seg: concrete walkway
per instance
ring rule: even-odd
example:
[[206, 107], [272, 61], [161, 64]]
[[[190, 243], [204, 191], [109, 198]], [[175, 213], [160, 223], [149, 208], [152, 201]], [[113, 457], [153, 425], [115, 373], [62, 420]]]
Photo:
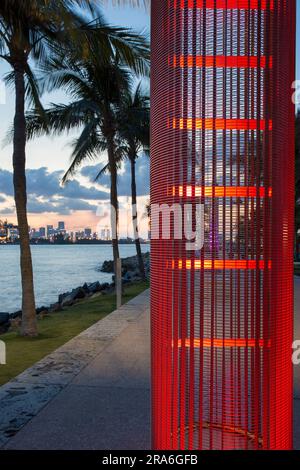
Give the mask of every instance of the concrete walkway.
[[[48, 449], [125, 450], [150, 449], [150, 359], [149, 290], [134, 299], [93, 326], [4, 386], [0, 388], [0, 447], [7, 449]], [[295, 448], [300, 449], [300, 365], [295, 367]], [[296, 314], [295, 337], [300, 339], [300, 277], [295, 279], [295, 310]]]
[[149, 292], [148, 290], [97, 323], [0, 389], [0, 442], [5, 449], [63, 450], [76, 449], [80, 450], [119, 449], [150, 449], [150, 353]]

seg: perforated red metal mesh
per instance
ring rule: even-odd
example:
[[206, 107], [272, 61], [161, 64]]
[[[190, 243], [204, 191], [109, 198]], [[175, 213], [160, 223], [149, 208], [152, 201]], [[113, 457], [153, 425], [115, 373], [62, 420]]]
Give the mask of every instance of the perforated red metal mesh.
[[292, 312], [294, 163], [294, 108], [291, 97], [294, 72], [295, 0], [152, 0], [152, 104], [151, 204], [204, 204], [205, 243], [203, 250], [186, 251], [186, 239], [163, 239], [161, 228], [152, 226], [152, 230], [161, 230], [159, 239], [152, 240], [151, 251], [152, 385], [152, 425], [153, 447], [159, 449], [290, 449], [292, 445]]

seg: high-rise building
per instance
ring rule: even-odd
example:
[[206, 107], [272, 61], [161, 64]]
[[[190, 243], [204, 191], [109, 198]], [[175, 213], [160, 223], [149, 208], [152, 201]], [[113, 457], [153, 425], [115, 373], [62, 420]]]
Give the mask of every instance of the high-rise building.
[[45, 238], [46, 236], [46, 228], [44, 227], [40, 227], [39, 230], [39, 235], [41, 238]]
[[85, 228], [84, 231], [84, 237], [87, 238], [91, 238], [92, 233], [92, 229], [90, 228]]
[[46, 235], [47, 233], [47, 238], [49, 238], [54, 234], [54, 230], [53, 225], [47, 225], [47, 230]]
[[60, 231], [58, 232], [65, 231], [65, 222], [63, 221], [59, 221], [58, 224], [58, 229], [56, 230]]

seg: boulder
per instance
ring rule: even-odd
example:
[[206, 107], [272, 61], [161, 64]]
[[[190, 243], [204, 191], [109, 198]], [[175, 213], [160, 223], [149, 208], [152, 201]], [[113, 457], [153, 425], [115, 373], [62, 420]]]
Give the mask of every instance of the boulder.
[[10, 320], [10, 329], [13, 331], [18, 331], [20, 329], [22, 321], [21, 318], [15, 318]]
[[57, 302], [58, 303], [51, 304], [49, 310], [51, 312], [57, 312], [62, 310], [61, 305], [61, 304]]
[[[122, 276], [125, 276], [128, 272], [130, 273], [138, 271], [138, 275], [135, 273], [133, 277], [138, 280], [140, 278], [138, 260], [136, 255], [122, 259]], [[112, 260], [108, 261], [105, 261], [100, 269], [101, 272], [112, 273], [114, 272], [114, 265]], [[150, 253], [143, 253], [143, 257], [144, 263], [146, 276], [149, 277], [150, 273]]]
[[67, 293], [60, 294], [58, 298], [58, 303], [61, 304], [62, 304], [65, 298], [71, 295], [71, 292], [65, 292]]
[[36, 314], [39, 315], [42, 313], [45, 314], [45, 312], [48, 312], [49, 308], [44, 306], [40, 307], [36, 309]]
[[109, 283], [104, 283], [100, 285], [101, 287], [102, 288], [99, 290], [104, 291], [108, 289], [109, 289], [110, 285]]
[[86, 297], [86, 291], [83, 287], [79, 287], [79, 288], [73, 290], [72, 292], [65, 296], [63, 296], [61, 304], [62, 307], [65, 307], [73, 305], [75, 301], [82, 299]]
[[72, 294], [69, 295], [64, 297], [60, 305], [61, 305], [62, 308], [72, 306], [74, 303], [74, 298]]
[[115, 288], [113, 284], [111, 286], [106, 289], [102, 291], [103, 296], [104, 295], [107, 295], [112, 294], [115, 290]]
[[[81, 289], [85, 291], [85, 293], [89, 293], [90, 292], [90, 288], [88, 284], [86, 282], [82, 287]], [[77, 290], [76, 288], [75, 290]]]
[[87, 290], [82, 287], [80, 287], [78, 288], [73, 290], [71, 294], [73, 296], [73, 300], [83, 299], [86, 295], [87, 292], [89, 292], [89, 289]]

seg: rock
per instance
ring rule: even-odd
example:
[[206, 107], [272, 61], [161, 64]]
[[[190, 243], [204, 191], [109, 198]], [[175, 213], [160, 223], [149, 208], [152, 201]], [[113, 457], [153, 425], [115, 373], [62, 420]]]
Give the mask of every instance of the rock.
[[70, 293], [72, 292], [65, 292], [67, 293], [60, 294], [58, 298], [58, 303], [61, 304], [62, 304], [64, 299], [72, 294]]
[[115, 289], [115, 288], [112, 284], [110, 287], [102, 291], [103, 296], [104, 295], [108, 295], [113, 293]]
[[46, 307], [42, 306], [44, 307], [40, 307], [36, 309], [36, 314], [39, 315], [42, 313], [45, 314], [45, 311], [47, 314], [49, 309], [50, 308]]
[[93, 283], [88, 285], [89, 290], [92, 294], [98, 292], [102, 291], [101, 290], [101, 285], [98, 280], [97, 282]]
[[87, 285], [84, 285], [83, 287], [79, 287], [70, 292], [63, 294], [59, 295], [59, 303], [62, 307], [71, 306], [76, 300], [83, 299], [86, 295], [88, 291], [86, 290], [85, 286], [87, 287]]
[[104, 261], [104, 262], [100, 270], [102, 272], [108, 273], [112, 273], [114, 270], [114, 264], [112, 260], [108, 260], [110, 261]]
[[101, 285], [101, 291], [103, 291], [110, 288], [110, 284], [108, 283], [104, 283], [102, 284]]
[[53, 312], [58, 312], [62, 310], [61, 305], [61, 304], [57, 302], [58, 303], [51, 304], [49, 310], [49, 311], [55, 313]]
[[72, 306], [74, 303], [74, 298], [72, 294], [70, 294], [63, 298], [63, 299], [60, 305], [64, 308], [65, 307]]
[[85, 291], [85, 293], [89, 293], [90, 291], [90, 290], [89, 286], [86, 282], [82, 287], [81, 289]]
[[78, 288], [73, 290], [71, 294], [72, 294], [73, 298], [73, 300], [83, 299], [86, 295], [87, 294], [85, 293], [90, 291], [83, 288], [84, 287], [80, 287]]
[[65, 296], [63, 296], [61, 304], [62, 307], [65, 307], [73, 305], [75, 301], [82, 299], [86, 297], [86, 291], [83, 287], [79, 287], [79, 288], [73, 290], [72, 292]]
[[[123, 278], [127, 273], [132, 273], [132, 280], [140, 280], [140, 275], [138, 261], [137, 256], [133, 256], [126, 258], [122, 259], [122, 274]], [[102, 266], [100, 270], [101, 272], [112, 273], [114, 272], [114, 268], [113, 261], [111, 260], [109, 261], [105, 261]], [[143, 256], [145, 271], [146, 276], [149, 277], [150, 275], [150, 253], [144, 253]], [[129, 280], [126, 277], [125, 280]]]

